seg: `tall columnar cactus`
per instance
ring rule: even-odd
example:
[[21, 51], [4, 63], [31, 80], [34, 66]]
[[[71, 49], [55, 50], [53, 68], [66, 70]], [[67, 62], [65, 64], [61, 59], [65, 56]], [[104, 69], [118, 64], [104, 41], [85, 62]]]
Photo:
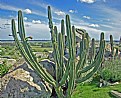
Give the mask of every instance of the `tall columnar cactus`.
[[[75, 27], [73, 26], [71, 26], [70, 19], [69, 15], [66, 15], [66, 32], [65, 30], [64, 21], [63, 19], [61, 22], [61, 31], [59, 34], [56, 26], [53, 26], [51, 12], [50, 6], [48, 6], [48, 10], [49, 28], [50, 28], [52, 44], [54, 56], [55, 70], [56, 74], [55, 75], [56, 78], [49, 74], [46, 69], [42, 67], [42, 65], [37, 62], [36, 58], [32, 52], [32, 50], [28, 41], [28, 37], [26, 37], [24, 27], [22, 12], [20, 11], [18, 11], [18, 33], [16, 31], [15, 22], [13, 18], [12, 21], [12, 33], [15, 40], [16, 45], [18, 48], [20, 52], [28, 63], [36, 72], [39, 76], [51, 85], [52, 85], [55, 90], [58, 97], [59, 98], [70, 98], [73, 91], [75, 87], [75, 84], [82, 82], [84, 82], [94, 75], [95, 72], [97, 71], [101, 64], [103, 59], [105, 46], [104, 35], [104, 33], [101, 33], [100, 44], [99, 51], [92, 62], [88, 65], [88, 62], [86, 65], [87, 53], [89, 46], [88, 34], [83, 35], [82, 41], [80, 43], [80, 56], [79, 54], [80, 59], [81, 60], [77, 61], [76, 56], [76, 42]], [[66, 61], [67, 61], [65, 64], [64, 59], [64, 55], [65, 37], [65, 31], [67, 34], [68, 50], [68, 52], [69, 56]], [[21, 41], [19, 41], [17, 34], [19, 34]], [[63, 89], [63, 88], [65, 85], [67, 89]]]
[[113, 37], [114, 36], [110, 35], [110, 42], [111, 52], [111, 56], [114, 57], [114, 46], [113, 41]]
[[91, 47], [90, 54], [89, 58], [90, 56], [90, 62], [94, 61], [96, 49], [95, 48], [95, 39], [93, 38], [91, 42]]
[[119, 49], [117, 47], [116, 50], [114, 57], [115, 56], [116, 59], [118, 57], [118, 53]]
[[120, 35], [119, 45], [121, 45], [121, 37]]

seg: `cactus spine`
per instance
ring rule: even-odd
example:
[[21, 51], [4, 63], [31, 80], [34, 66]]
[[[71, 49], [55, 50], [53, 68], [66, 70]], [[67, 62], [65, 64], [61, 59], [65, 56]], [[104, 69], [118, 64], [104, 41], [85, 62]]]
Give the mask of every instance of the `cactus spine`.
[[[66, 15], [66, 29], [68, 46], [69, 52], [68, 51], [69, 57], [66, 59], [68, 59], [66, 63], [64, 61], [65, 35], [65, 31], [64, 20], [61, 21], [61, 31], [62, 32], [58, 33], [57, 29], [58, 28], [53, 26], [51, 12], [50, 6], [48, 6], [48, 13], [49, 25], [51, 36], [52, 43], [54, 55], [54, 59], [56, 75], [54, 79], [37, 61], [36, 58], [32, 52], [31, 48], [25, 34], [23, 19], [21, 10], [18, 13], [18, 29], [21, 42], [18, 39], [16, 30], [15, 26], [15, 22], [13, 18], [12, 21], [12, 33], [15, 40], [16, 45], [18, 48], [20, 52], [28, 63], [37, 73], [37, 74], [47, 82], [53, 86], [55, 90], [58, 97], [59, 98], [70, 98], [73, 91], [76, 83], [83, 82], [92, 77], [94, 73], [98, 70], [99, 67], [102, 62], [104, 54], [105, 44], [104, 37], [104, 33], [101, 33], [100, 46], [98, 54], [96, 55], [94, 59], [90, 64], [88, 63], [86, 63], [87, 57], [88, 54], [87, 53], [89, 46], [89, 39], [88, 33], [84, 34], [83, 35], [82, 41], [80, 43], [80, 55], [79, 53], [80, 60], [78, 61], [76, 61], [76, 44], [75, 27], [73, 26], [71, 26], [70, 19], [69, 15]], [[63, 86], [67, 86], [67, 90], [65, 91], [64, 92]], [[85, 74], [86, 72], [86, 75], [82, 77], [80, 76], [84, 73]]]

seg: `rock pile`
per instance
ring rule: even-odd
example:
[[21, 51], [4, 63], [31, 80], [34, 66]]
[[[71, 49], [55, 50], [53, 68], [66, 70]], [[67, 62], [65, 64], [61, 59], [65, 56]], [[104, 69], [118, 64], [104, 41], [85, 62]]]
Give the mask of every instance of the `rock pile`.
[[17, 65], [15, 69], [11, 71], [3, 77], [0, 80], [1, 80], [0, 83], [1, 84], [0, 87], [1, 89], [0, 94], [0, 98], [49, 98], [49, 97], [51, 93], [51, 86], [49, 86], [49, 84], [43, 82], [43, 80], [41, 80], [31, 68], [25, 63], [21, 64], [23, 65], [18, 66]]

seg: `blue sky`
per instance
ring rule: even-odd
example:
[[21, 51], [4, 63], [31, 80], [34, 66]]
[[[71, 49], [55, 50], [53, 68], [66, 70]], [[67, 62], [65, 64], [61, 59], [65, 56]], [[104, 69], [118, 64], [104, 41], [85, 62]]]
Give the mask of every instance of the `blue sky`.
[[7, 35], [11, 34], [11, 19], [15, 19], [16, 21], [16, 26], [17, 24], [17, 12], [18, 10], [22, 10], [24, 15], [24, 19], [25, 23], [26, 31], [27, 36], [33, 36], [34, 39], [50, 39], [50, 35], [48, 26], [47, 11], [47, 7], [49, 4], [52, 8], [53, 22], [58, 28], [59, 31], [60, 27], [60, 21], [61, 19], [65, 19], [65, 15], [68, 14], [70, 15], [72, 25], [75, 25], [75, 27], [84, 29], [88, 32], [90, 36], [95, 38], [98, 39], [101, 32], [104, 32], [105, 34], [105, 39], [109, 39], [109, 35], [111, 34], [115, 37], [113, 38], [117, 40], [120, 38], [121, 34], [121, 0], [0, 0], [0, 39], [13, 39]]

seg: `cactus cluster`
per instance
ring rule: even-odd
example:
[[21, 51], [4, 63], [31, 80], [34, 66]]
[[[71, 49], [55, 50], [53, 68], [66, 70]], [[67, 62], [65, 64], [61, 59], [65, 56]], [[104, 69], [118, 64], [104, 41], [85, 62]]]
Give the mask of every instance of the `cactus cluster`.
[[[31, 47], [28, 41], [28, 37], [26, 37], [25, 33], [24, 24], [23, 20], [22, 11], [18, 11], [18, 32], [16, 32], [15, 22], [13, 18], [12, 21], [12, 34], [14, 38], [16, 44], [20, 52], [25, 59], [28, 63], [36, 72], [39, 76], [51, 85], [52, 85], [55, 90], [58, 97], [59, 98], [70, 98], [74, 89], [76, 84], [79, 83], [83, 82], [87, 80], [94, 75], [95, 72], [97, 71], [101, 64], [103, 59], [105, 47], [104, 33], [101, 33], [100, 44], [99, 50], [97, 54], [95, 56], [94, 43], [94, 39], [92, 40], [93, 54], [92, 58], [91, 63], [89, 63], [87, 62], [87, 58], [88, 54], [87, 54], [89, 46], [89, 38], [88, 33], [86, 33], [82, 34], [82, 39], [80, 42], [80, 49], [79, 60], [76, 59], [76, 38], [75, 31], [76, 31], [74, 26], [71, 26], [70, 19], [69, 15], [66, 15], [65, 24], [64, 26], [64, 20], [61, 21], [61, 31], [59, 34], [56, 26], [53, 26], [51, 11], [51, 9], [49, 5], [48, 8], [48, 13], [49, 25], [51, 36], [53, 50], [54, 58], [55, 69], [56, 75], [55, 73], [55, 78], [50, 74], [48, 73], [46, 69], [42, 67], [42, 65], [38, 63], [36, 58], [32, 51]], [[67, 59], [65, 56], [64, 54], [65, 48], [65, 32], [67, 34], [68, 52], [69, 56]], [[20, 42], [17, 35], [18, 33], [21, 40]], [[65, 91], [64, 87], [68, 88]], [[66, 29], [65, 31], [65, 27], [66, 25]], [[66, 58], [66, 63], [65, 61], [65, 58]]]

